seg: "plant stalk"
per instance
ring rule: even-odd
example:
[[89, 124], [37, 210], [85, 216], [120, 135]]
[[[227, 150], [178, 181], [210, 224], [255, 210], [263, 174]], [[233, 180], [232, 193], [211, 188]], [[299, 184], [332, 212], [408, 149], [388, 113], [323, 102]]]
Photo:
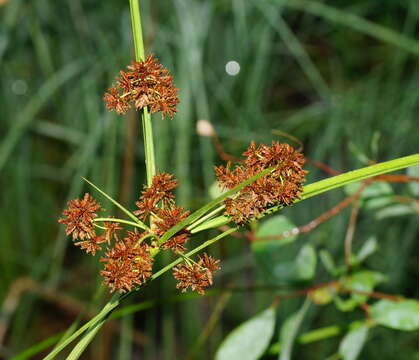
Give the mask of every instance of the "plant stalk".
[[[156, 172], [152, 125], [151, 121], [151, 117], [147, 107], [142, 109], [141, 115], [143, 132], [145, 155], [145, 159], [147, 178], [147, 184], [149, 187]], [[130, 0], [130, 11], [131, 15], [132, 29], [136, 61], [142, 61], [145, 59], [144, 46], [141, 22], [141, 17], [139, 0]]]

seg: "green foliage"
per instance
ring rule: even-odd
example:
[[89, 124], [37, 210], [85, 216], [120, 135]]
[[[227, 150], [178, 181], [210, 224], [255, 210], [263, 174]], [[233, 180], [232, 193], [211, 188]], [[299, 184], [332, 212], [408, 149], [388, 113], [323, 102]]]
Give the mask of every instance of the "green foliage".
[[300, 327], [309, 308], [310, 303], [307, 299], [299, 311], [289, 316], [285, 321], [281, 328], [280, 337], [281, 346], [279, 355], [278, 360], [291, 360], [291, 356], [294, 342], [297, 335]]
[[359, 356], [363, 347], [367, 340], [369, 328], [366, 324], [360, 324], [358, 327], [349, 331], [342, 340], [339, 347], [339, 352], [343, 360], [356, 360]]
[[271, 307], [266, 310], [254, 316], [242, 324], [230, 333], [224, 340], [217, 351], [215, 358], [217, 360], [240, 359], [247, 360], [255, 360], [260, 358], [267, 348], [274, 333], [275, 321], [275, 309]]
[[[153, 50], [173, 72], [176, 84], [181, 90], [182, 105], [174, 121], [154, 121], [156, 157], [159, 170], [173, 171], [180, 180], [179, 195], [184, 205], [197, 210], [207, 201], [207, 189], [213, 182], [212, 166], [220, 162], [210, 140], [195, 134], [195, 120], [208, 119], [214, 124], [227, 151], [239, 157], [249, 140], [271, 142], [271, 128], [278, 128], [299, 138], [304, 144], [305, 155], [343, 171], [417, 152], [417, 110], [419, 103], [417, 61], [418, 6], [416, 0], [400, 2], [348, 1], [203, 1], [181, 0], [164, 4], [142, 0], [147, 51]], [[139, 133], [130, 120], [105, 113], [100, 98], [117, 73], [133, 58], [127, 2], [61, 2], [9, 0], [0, 5], [1, 116], [0, 125], [1, 172], [0, 223], [2, 284], [0, 298], [4, 299], [18, 278], [29, 276], [65, 298], [76, 299], [97, 311], [104, 295], [92, 299], [92, 291], [99, 283], [93, 263], [79, 257], [55, 222], [67, 200], [82, 194], [86, 187], [80, 179], [84, 175], [114, 198], [121, 188], [126, 194], [117, 201], [125, 205], [136, 199], [145, 181], [142, 144], [130, 145], [130, 135]], [[260, 244], [261, 249], [247, 256], [248, 243], [232, 238], [213, 250], [222, 254], [223, 271], [214, 285], [239, 287], [198, 357], [213, 358], [214, 351], [231, 329], [271, 301], [274, 296], [341, 279], [351, 282], [342, 249], [350, 212], [346, 210], [309, 233], [276, 241], [287, 245]], [[367, 186], [365, 191], [382, 190], [366, 199], [364, 192], [353, 241], [352, 272], [357, 279], [353, 286], [417, 298], [417, 209], [418, 183]], [[183, 358], [210, 315], [214, 299], [207, 297], [182, 304], [169, 298], [134, 321], [135, 329], [149, 335], [147, 344], [135, 344], [148, 360], [156, 358], [163, 347], [167, 359]], [[336, 294], [336, 288], [326, 287], [310, 294], [314, 305], [303, 320], [301, 334], [292, 345], [293, 359], [322, 360], [340, 348], [338, 334], [345, 336], [348, 355], [357, 349], [350, 345], [356, 333], [346, 322], [366, 317], [357, 305], [351, 313], [337, 311], [333, 303], [340, 300], [353, 304], [354, 294]], [[8, 358], [35, 343], [31, 357], [46, 345], [39, 341], [64, 328], [69, 312], [40, 291], [21, 293], [16, 310], [3, 314], [8, 335], [0, 356]], [[368, 298], [372, 318], [383, 326], [371, 328], [360, 358], [394, 360], [394, 349], [404, 349], [396, 355], [405, 360], [417, 357], [418, 333], [383, 329], [416, 330], [416, 299], [393, 302]], [[345, 196], [337, 190], [281, 211], [295, 225], [304, 225], [338, 203]], [[321, 264], [312, 267], [315, 276], [302, 280], [295, 268], [288, 268], [264, 290], [243, 292], [243, 288], [264, 285], [274, 266], [291, 265], [305, 243], [317, 251]], [[171, 281], [151, 283], [141, 297], [146, 301], [174, 291]], [[276, 312], [280, 326], [301, 302], [299, 298], [282, 299]], [[241, 72], [235, 77], [226, 76], [225, 65], [231, 58], [240, 62]], [[371, 284], [371, 276], [356, 275], [365, 272], [385, 274], [389, 282]], [[309, 163], [309, 183], [328, 176]], [[105, 347], [100, 337], [90, 356], [96, 359]], [[192, 241], [202, 244], [207, 238], [199, 232]], [[407, 174], [418, 176], [417, 166], [407, 169]], [[356, 293], [356, 304], [367, 296]], [[265, 262], [263, 256], [273, 258], [274, 265]], [[270, 219], [260, 221], [258, 232]], [[119, 332], [111, 334], [113, 339], [122, 336]], [[133, 155], [131, 165], [126, 153]]]
[[392, 301], [384, 299], [375, 303], [370, 310], [371, 316], [377, 324], [398, 330], [408, 331], [419, 330], [419, 301], [415, 300], [410, 300]]

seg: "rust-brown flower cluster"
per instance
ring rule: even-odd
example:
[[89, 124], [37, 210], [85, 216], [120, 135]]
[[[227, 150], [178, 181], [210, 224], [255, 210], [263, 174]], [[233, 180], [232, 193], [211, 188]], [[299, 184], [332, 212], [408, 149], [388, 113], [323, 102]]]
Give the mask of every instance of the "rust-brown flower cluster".
[[221, 165], [215, 168], [217, 179], [223, 189], [230, 189], [238, 185], [244, 181], [266, 169], [274, 167], [270, 173], [259, 178], [252, 183], [244, 187], [238, 192], [237, 196], [228, 198], [224, 202], [226, 207], [225, 214], [231, 217], [234, 222], [240, 225], [251, 219], [256, 218], [271, 207], [277, 205], [289, 205], [298, 197], [302, 190], [302, 185], [305, 179], [305, 174], [308, 172], [302, 169], [305, 162], [305, 158], [300, 152], [289, 145], [273, 141], [271, 147], [263, 144], [257, 146], [253, 141], [243, 154], [246, 158], [232, 169], [229, 161], [226, 166]]
[[[190, 232], [183, 228], [162, 244], [159, 243], [159, 238], [171, 228], [187, 217], [189, 212], [180, 207], [176, 206], [173, 191], [177, 185], [177, 181], [169, 173], [158, 173], [152, 180], [152, 184], [144, 189], [139, 199], [136, 203], [138, 209], [133, 213], [143, 222], [151, 222], [151, 229], [143, 232], [133, 231], [126, 231], [121, 240], [119, 233], [124, 230], [118, 220], [113, 221], [111, 217], [100, 219], [96, 212], [102, 208], [89, 194], [85, 194], [83, 198], [69, 201], [69, 207], [62, 213], [66, 216], [58, 221], [67, 225], [66, 234], [72, 236], [74, 241], [81, 240], [74, 243], [93, 255], [98, 251], [102, 250], [102, 245], [106, 244], [105, 254], [99, 259], [105, 264], [101, 273], [104, 277], [104, 283], [109, 287], [110, 291], [126, 292], [146, 282], [152, 274], [153, 260], [153, 251], [170, 249], [177, 254], [185, 252], [185, 243], [189, 240]], [[188, 264], [178, 265], [174, 272], [174, 276], [179, 282], [177, 287], [184, 290], [189, 287], [201, 294], [204, 288], [212, 284], [212, 273], [218, 269], [218, 261], [205, 254], [196, 263], [187, 257]], [[97, 228], [101, 233], [97, 234]]]
[[194, 290], [199, 294], [204, 294], [204, 288], [209, 286], [213, 284], [213, 278], [212, 274], [221, 267], [218, 266], [219, 260], [216, 260], [204, 253], [202, 257], [200, 255], [198, 262], [194, 263], [183, 263], [174, 268], [173, 273], [174, 277], [178, 280], [176, 287], [180, 289], [185, 292], [189, 286], [193, 292]]
[[128, 71], [120, 71], [120, 75], [117, 79], [116, 85], [112, 86], [104, 95], [104, 99], [108, 110], [114, 110], [120, 114], [125, 114], [132, 104], [138, 110], [148, 106], [151, 113], [161, 111], [163, 116], [168, 115], [171, 119], [176, 112], [176, 106], [179, 102], [178, 95], [178, 90], [173, 83], [173, 77], [169, 75], [169, 70], [165, 69], [162, 65], [158, 63], [158, 59], [154, 57], [154, 54], [150, 54], [144, 61], [134, 61], [127, 67]]
[[[145, 188], [136, 204], [139, 209], [133, 212], [143, 221], [146, 221], [150, 215], [153, 219], [154, 228], [153, 230], [157, 236], [161, 236], [172, 227], [184, 219], [189, 215], [189, 211], [186, 211], [182, 208], [175, 205], [175, 197], [172, 192], [177, 186], [177, 180], [173, 179], [173, 175], [166, 173], [159, 173], [153, 177], [151, 186]], [[163, 249], [171, 249], [175, 252], [183, 252], [185, 249], [184, 245], [189, 239], [189, 232], [185, 229], [183, 229], [161, 245]]]
[[126, 237], [121, 241], [116, 242], [115, 246], [107, 251], [101, 261], [106, 263], [101, 273], [105, 278], [104, 282], [109, 286], [111, 292], [118, 290], [122, 292], [129, 291], [136, 286], [145, 282], [152, 275], [153, 258], [150, 253], [150, 249], [148, 244], [142, 241], [144, 234], [140, 234], [136, 232], [128, 232]]

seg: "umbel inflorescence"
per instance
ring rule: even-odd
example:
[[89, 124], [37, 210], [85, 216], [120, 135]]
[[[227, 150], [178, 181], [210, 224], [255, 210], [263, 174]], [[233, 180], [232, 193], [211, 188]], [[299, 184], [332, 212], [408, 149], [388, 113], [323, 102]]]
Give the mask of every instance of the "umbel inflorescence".
[[[136, 203], [137, 210], [132, 211], [141, 223], [152, 223], [151, 227], [139, 231], [136, 226], [129, 230], [124, 228], [118, 220], [111, 217], [99, 218], [97, 212], [104, 210], [87, 192], [82, 199], [69, 200], [68, 207], [63, 213], [65, 217], [58, 221], [67, 225], [66, 233], [72, 237], [75, 244], [93, 255], [100, 251], [105, 251], [100, 260], [105, 264], [101, 273], [104, 277], [104, 283], [113, 291], [127, 292], [144, 283], [152, 276], [154, 256], [160, 251], [168, 250], [183, 257], [184, 262], [173, 268], [173, 275], [178, 282], [176, 287], [184, 291], [189, 288], [203, 295], [204, 288], [213, 284], [213, 272], [219, 269], [218, 261], [204, 253], [195, 261], [185, 256], [186, 244], [192, 235], [185, 227], [162, 243], [160, 238], [170, 229], [188, 216], [190, 212], [176, 205], [173, 191], [178, 185], [172, 174], [159, 173], [153, 177], [151, 186], [145, 187]], [[252, 183], [242, 188], [234, 197], [225, 198], [225, 214], [235, 223], [239, 225], [256, 218], [275, 205], [289, 205], [299, 196], [306, 171], [302, 169], [304, 158], [302, 154], [287, 144], [273, 142], [271, 146], [251, 144], [245, 153], [245, 159], [233, 168], [230, 163], [215, 168], [217, 178], [221, 186], [230, 189], [266, 169], [272, 169], [268, 174], [260, 177]]]
[[[194, 260], [186, 255], [186, 244], [190, 243], [191, 233], [186, 226], [163, 241], [163, 237], [170, 230], [188, 217], [190, 212], [176, 205], [174, 191], [178, 184], [171, 174], [160, 172], [153, 177], [150, 186], [145, 186], [136, 204], [136, 210], [128, 214], [136, 222], [114, 218], [110, 215], [99, 217], [98, 212], [104, 211], [101, 205], [87, 192], [82, 199], [70, 200], [59, 222], [66, 225], [66, 232], [80, 248], [93, 255], [100, 252], [103, 265], [101, 272], [105, 283], [111, 291], [128, 292], [143, 284], [152, 277], [154, 258], [160, 251], [170, 251], [183, 261], [173, 268], [173, 276], [178, 281], [176, 287], [184, 291], [189, 288], [203, 295], [205, 288], [213, 284], [213, 273], [220, 268], [218, 261], [204, 252]], [[246, 186], [242, 187], [235, 195], [224, 200], [224, 214], [234, 223], [241, 225], [265, 213], [274, 206], [280, 205], [285, 206], [289, 205], [300, 195], [306, 172], [303, 168], [305, 160], [301, 153], [289, 145], [274, 141], [270, 146], [262, 144], [258, 146], [253, 142], [243, 154], [245, 158], [233, 168], [231, 163], [215, 167], [215, 173], [221, 188], [231, 189], [263, 171], [268, 172]], [[104, 99], [109, 110], [115, 109], [118, 113], [125, 113], [132, 103], [138, 110], [148, 107], [151, 112], [159, 111], [172, 117], [175, 113], [178, 101], [177, 92], [168, 73], [151, 54], [144, 61], [132, 63], [127, 72], [121, 71], [116, 85], [105, 94]]]

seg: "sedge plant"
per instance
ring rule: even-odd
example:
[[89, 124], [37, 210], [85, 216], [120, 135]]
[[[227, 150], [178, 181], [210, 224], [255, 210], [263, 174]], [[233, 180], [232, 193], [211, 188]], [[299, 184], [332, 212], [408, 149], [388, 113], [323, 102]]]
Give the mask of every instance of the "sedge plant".
[[[223, 193], [199, 209], [192, 212], [176, 205], [174, 190], [178, 185], [174, 175], [162, 171], [155, 162], [151, 113], [161, 112], [163, 121], [176, 121], [176, 107], [179, 102], [178, 91], [174, 84], [174, 79], [153, 54], [145, 54], [143, 42], [139, 0], [130, 0], [131, 19], [136, 59], [125, 70], [121, 70], [115, 84], [104, 94], [107, 109], [123, 115], [133, 106], [140, 115], [144, 145], [147, 183], [135, 204], [136, 210], [132, 211], [109, 196], [88, 179], [84, 179], [98, 194], [112, 202], [126, 217], [120, 218], [104, 213], [100, 203], [88, 192], [80, 199], [71, 200], [59, 221], [66, 226], [66, 232], [81, 249], [94, 256], [100, 253], [100, 261], [104, 264], [101, 272], [105, 284], [113, 295], [110, 300], [97, 315], [78, 329], [66, 335], [44, 359], [52, 359], [75, 340], [80, 337], [67, 358], [78, 359], [110, 315], [126, 297], [141, 291], [143, 287], [170, 271], [177, 281], [176, 287], [182, 291], [188, 290], [203, 294], [214, 282], [213, 274], [221, 267], [221, 261], [202, 251], [211, 245], [225, 238], [250, 223], [298, 202], [339, 187], [419, 164], [419, 154], [403, 157], [355, 170], [305, 185], [305, 157], [300, 151], [287, 144], [273, 141], [271, 145], [251, 143], [243, 154], [244, 158], [236, 164], [228, 163], [215, 168], [215, 175]], [[154, 260], [164, 251], [170, 251], [176, 259], [160, 269], [154, 269]], [[194, 235], [211, 229], [221, 229], [218, 235], [200, 244], [193, 242]]]

